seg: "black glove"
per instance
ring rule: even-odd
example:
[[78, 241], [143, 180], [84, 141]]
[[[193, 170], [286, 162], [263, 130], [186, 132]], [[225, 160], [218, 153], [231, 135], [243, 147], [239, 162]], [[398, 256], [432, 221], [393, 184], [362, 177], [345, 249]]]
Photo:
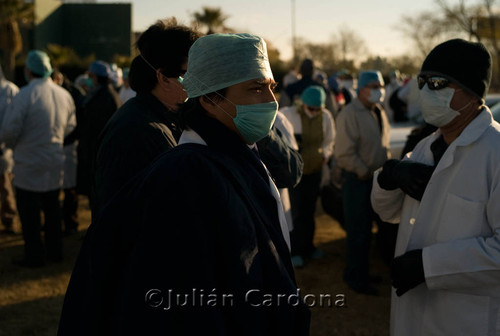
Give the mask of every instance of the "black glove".
[[389, 160], [384, 164], [383, 169], [378, 178], [378, 182], [381, 187], [387, 190], [393, 190], [400, 187], [406, 194], [415, 199], [420, 201], [435, 168], [436, 167], [408, 160], [401, 161], [395, 160]]
[[377, 181], [381, 188], [388, 190], [394, 190], [400, 187], [396, 180], [394, 176], [394, 172], [395, 168], [400, 161], [401, 160], [391, 159], [385, 162], [382, 170], [378, 175]]
[[425, 280], [422, 257], [422, 249], [407, 251], [404, 255], [394, 258], [391, 265], [391, 273], [392, 285], [396, 290], [397, 296], [401, 296], [409, 290], [426, 281]]

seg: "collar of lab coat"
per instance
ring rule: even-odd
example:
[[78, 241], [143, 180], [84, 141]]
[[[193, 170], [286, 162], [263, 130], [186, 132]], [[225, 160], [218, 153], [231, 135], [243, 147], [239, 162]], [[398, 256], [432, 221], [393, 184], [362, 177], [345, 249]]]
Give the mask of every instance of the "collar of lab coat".
[[[467, 146], [476, 141], [486, 130], [492, 123], [493, 119], [490, 110], [486, 107], [485, 106], [481, 112], [478, 115], [462, 132], [451, 144], [443, 156], [435, 170], [434, 175], [440, 171], [448, 167], [453, 163], [454, 157], [455, 152], [457, 147], [462, 146]], [[434, 140], [442, 133], [439, 129], [434, 135]]]

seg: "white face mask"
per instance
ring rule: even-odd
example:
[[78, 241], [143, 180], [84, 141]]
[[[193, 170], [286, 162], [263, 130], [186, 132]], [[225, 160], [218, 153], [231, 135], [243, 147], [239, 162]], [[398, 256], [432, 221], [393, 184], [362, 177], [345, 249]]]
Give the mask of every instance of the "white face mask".
[[450, 103], [455, 93], [455, 89], [448, 87], [438, 90], [430, 90], [426, 83], [419, 93], [419, 103], [422, 114], [426, 122], [437, 127], [441, 127], [446, 125], [459, 115], [461, 111], [472, 103], [472, 101], [468, 103], [460, 109], [458, 111], [451, 108]]
[[383, 101], [385, 93], [385, 89], [379, 88], [381, 89], [370, 89], [370, 94], [368, 98], [368, 101], [371, 103], [379, 103]]

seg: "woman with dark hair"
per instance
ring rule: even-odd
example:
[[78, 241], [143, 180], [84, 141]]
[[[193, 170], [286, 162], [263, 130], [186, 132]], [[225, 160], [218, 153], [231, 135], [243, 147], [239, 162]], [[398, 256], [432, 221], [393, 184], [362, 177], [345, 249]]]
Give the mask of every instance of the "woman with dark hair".
[[136, 45], [141, 54], [133, 60], [130, 70], [129, 80], [131, 88], [137, 92], [137, 96], [131, 99], [118, 110], [109, 121], [101, 134], [95, 167], [95, 200], [93, 209], [94, 213], [108, 201], [127, 181], [152, 162], [160, 154], [176, 146], [181, 133], [176, 112], [178, 106], [188, 98], [181, 83], [187, 66], [188, 51], [199, 36], [197, 32], [186, 26], [178, 25], [175, 19], [158, 21], [147, 29], [139, 38]]

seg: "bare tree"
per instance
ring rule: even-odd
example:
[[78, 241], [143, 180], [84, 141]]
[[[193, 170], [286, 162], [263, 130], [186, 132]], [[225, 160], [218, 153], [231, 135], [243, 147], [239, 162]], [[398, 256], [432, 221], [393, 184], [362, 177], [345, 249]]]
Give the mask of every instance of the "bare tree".
[[360, 35], [353, 30], [349, 28], [344, 28], [339, 30], [338, 34], [333, 36], [332, 38], [335, 44], [337, 44], [341, 54], [341, 58], [344, 63], [350, 60], [359, 61], [360, 55], [366, 54], [367, 51], [365, 42], [360, 36]]
[[423, 61], [426, 55], [431, 51], [434, 46], [451, 36], [459, 33], [448, 21], [441, 17], [437, 12], [426, 11], [414, 16], [407, 15], [403, 16], [399, 26], [403, 33], [405, 35], [412, 40], [419, 61]]
[[336, 67], [338, 61], [337, 56], [338, 53], [336, 47], [333, 43], [313, 43], [306, 40], [302, 38], [297, 38], [296, 42], [297, 50], [297, 59], [301, 61], [306, 58], [312, 59], [315, 63], [316, 67], [319, 68], [328, 73], [332, 72]]

